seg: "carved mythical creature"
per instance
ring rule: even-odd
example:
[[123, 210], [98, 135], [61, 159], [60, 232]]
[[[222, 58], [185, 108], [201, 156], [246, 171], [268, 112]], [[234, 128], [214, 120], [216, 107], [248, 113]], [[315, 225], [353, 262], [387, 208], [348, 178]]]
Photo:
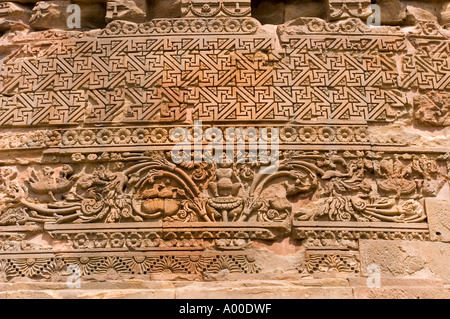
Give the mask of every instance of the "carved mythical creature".
[[324, 173], [314, 164], [303, 160], [303, 154], [297, 157], [299, 158], [294, 157], [286, 159], [280, 163], [278, 171], [272, 174], [265, 174], [262, 169], [254, 176], [247, 190], [244, 204], [244, 208], [239, 221], [247, 221], [256, 211], [257, 220], [262, 221], [284, 221], [291, 213], [292, 209], [292, 205], [286, 197], [308, 196], [318, 187], [317, 172]]
[[[347, 160], [339, 161], [340, 170], [329, 170], [322, 176], [323, 184], [318, 202], [309, 204], [299, 210], [295, 215], [299, 220], [314, 220], [321, 219], [339, 221], [348, 221], [352, 220], [363, 221], [418, 222], [425, 220], [426, 216], [421, 204], [416, 200], [427, 193], [436, 193], [442, 183], [442, 178], [432, 182], [431, 176], [440, 173], [435, 161], [423, 156], [402, 156], [404, 163], [400, 159], [400, 155], [395, 154], [393, 158], [385, 157], [372, 162], [366, 159]], [[381, 197], [381, 193], [396, 194], [388, 197]], [[327, 165], [331, 167], [332, 161], [323, 161], [323, 165]], [[373, 174], [379, 178], [373, 182]], [[411, 199], [404, 199], [408, 194]], [[354, 157], [349, 152], [348, 157]]]
[[124, 172], [124, 166], [122, 162], [116, 162], [111, 169], [107, 170], [104, 166], [100, 166], [93, 172], [91, 176], [86, 176], [79, 185], [86, 190], [80, 197], [82, 198], [81, 207], [82, 214], [79, 221], [85, 222], [100, 221], [104, 219], [105, 222], [115, 222], [123, 218], [128, 218], [137, 221], [142, 221], [141, 217], [133, 215], [131, 204], [131, 199], [129, 195], [124, 192], [128, 181], [128, 177]]
[[57, 200], [53, 194], [62, 194], [68, 192], [72, 187], [75, 183], [79, 176], [80, 175], [73, 175], [73, 169], [68, 165], [63, 165], [62, 169], [60, 170], [59, 177], [54, 177], [54, 169], [47, 167], [43, 168], [42, 172], [37, 172], [33, 169], [32, 169], [30, 178], [25, 181], [31, 190], [35, 193], [41, 195], [49, 195], [52, 201], [56, 202]]
[[261, 199], [261, 205], [258, 210], [257, 217], [258, 221], [281, 221], [285, 219], [290, 215], [292, 211], [292, 207], [291, 203], [287, 200], [285, 196], [279, 195], [275, 193], [265, 199]]

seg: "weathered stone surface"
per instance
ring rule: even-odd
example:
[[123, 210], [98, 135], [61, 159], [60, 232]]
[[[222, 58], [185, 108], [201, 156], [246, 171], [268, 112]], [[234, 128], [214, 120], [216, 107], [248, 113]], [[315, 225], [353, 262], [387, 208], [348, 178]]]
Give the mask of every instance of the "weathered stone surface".
[[373, 289], [357, 284], [328, 285], [326, 280], [322, 280], [321, 284], [317, 285], [295, 281], [281, 283], [274, 281], [248, 281], [213, 283], [198, 282], [194, 283], [166, 282], [148, 282], [140, 287], [127, 286], [118, 282], [114, 288], [111, 283], [96, 283], [92, 289], [82, 284], [80, 289], [68, 289], [65, 285], [55, 288], [48, 289], [31, 284], [27, 287], [14, 287], [9, 291], [0, 293], [0, 299], [21, 299], [25, 298], [46, 299], [69, 299], [76, 298], [83, 299], [87, 298], [110, 299], [126, 299], [131, 298], [136, 299], [195, 299], [229, 298], [231, 293], [234, 299], [273, 298], [275, 290], [277, 298], [290, 299], [301, 299], [328, 298], [332, 299], [357, 298], [373, 298], [416, 299], [449, 298], [449, 289], [441, 286], [435, 286], [422, 282], [412, 281], [413, 285], [407, 282], [384, 282], [382, 287]]
[[43, 1], [37, 2], [32, 11], [32, 14], [30, 20], [30, 24], [34, 30], [56, 29], [67, 29], [67, 7], [69, 3], [66, 1], [58, 1]]
[[450, 24], [450, 2], [446, 2], [442, 7], [442, 9], [440, 13], [440, 22], [442, 25], [446, 25]]
[[262, 1], [256, 2], [256, 4], [252, 6], [252, 14], [263, 24], [282, 24], [284, 21], [285, 3], [281, 1], [271, 1], [265, 0], [267, 1]]
[[450, 242], [450, 202], [448, 201], [439, 200], [427, 199], [426, 204], [426, 208], [430, 230], [430, 236], [432, 240], [434, 240], [446, 242]]
[[415, 24], [419, 21], [433, 21], [438, 22], [438, 14], [436, 6], [432, 3], [428, 3], [415, 1], [411, 1], [406, 3], [407, 18], [407, 22], [411, 24]]
[[290, 284], [282, 284], [270, 283], [241, 284], [243, 283], [232, 284], [228, 283], [218, 283], [215, 285], [206, 286], [202, 283], [194, 283], [176, 290], [177, 298], [185, 299], [204, 298], [216, 298], [220, 299], [229, 298], [230, 294], [235, 298], [246, 298], [250, 299], [259, 298], [273, 298], [275, 290], [278, 298], [285, 299], [308, 299], [323, 298], [325, 295], [327, 299], [346, 298], [352, 298], [352, 289], [348, 287], [303, 287]]
[[105, 16], [106, 14], [106, 10], [105, 6], [101, 3], [81, 2], [75, 2], [73, 3], [79, 5], [81, 14], [80, 17], [80, 21], [81, 29], [91, 29], [102, 28], [106, 26]]
[[442, 279], [447, 285], [450, 280], [450, 270], [448, 267], [450, 260], [450, 254], [449, 243], [422, 242], [394, 241], [394, 242], [383, 240], [360, 240], [360, 248], [362, 264], [362, 273], [364, 277], [370, 275], [367, 270], [369, 265], [376, 264], [381, 271], [381, 278], [385, 277], [414, 278], [435, 278]]
[[177, 18], [181, 17], [181, 0], [153, 0], [148, 2], [147, 13], [147, 18]]
[[354, 298], [361, 299], [450, 299], [450, 289], [434, 288], [408, 287], [388, 288], [372, 289], [364, 287], [365, 288], [356, 288], [353, 290], [354, 294]]
[[[145, 21], [146, 15], [146, 9], [144, 5], [144, 1], [139, 2], [127, 0], [117, 0], [115, 1], [110, 1], [107, 3], [106, 16], [106, 21], [109, 22], [116, 20], [122, 20], [134, 22], [141, 22]], [[141, 6], [138, 6], [139, 3]]]
[[23, 5], [17, 4], [13, 2], [2, 2], [0, 5], [0, 33], [12, 29], [23, 29], [29, 27], [28, 23], [31, 15], [31, 10]]
[[403, 24], [406, 20], [407, 13], [406, 12], [406, 6], [399, 0], [376, 0], [376, 4], [380, 6], [381, 12], [381, 24], [394, 25], [399, 25]]
[[324, 3], [320, 1], [310, 0], [305, 1], [286, 1], [284, 8], [284, 21], [288, 21], [293, 20], [300, 17], [313, 17], [326, 18], [326, 9]]
[[368, 277], [362, 278], [352, 277], [354, 278], [348, 278], [349, 286], [357, 288], [368, 288], [368, 290], [375, 289], [375, 290], [384, 287], [385, 289], [409, 288], [430, 288], [441, 289], [445, 288], [443, 280], [439, 279], [435, 279], [429, 278], [425, 279], [407, 278], [395, 278], [382, 276], [380, 279], [380, 287], [368, 287]]
[[104, 27], [106, 25], [105, 18], [105, 6], [101, 3], [73, 2], [72, 5], [76, 5], [76, 8], [70, 7], [71, 3], [64, 1], [40, 1], [35, 4], [30, 20], [31, 27], [36, 30], [57, 29], [67, 30], [72, 29], [92, 29]]

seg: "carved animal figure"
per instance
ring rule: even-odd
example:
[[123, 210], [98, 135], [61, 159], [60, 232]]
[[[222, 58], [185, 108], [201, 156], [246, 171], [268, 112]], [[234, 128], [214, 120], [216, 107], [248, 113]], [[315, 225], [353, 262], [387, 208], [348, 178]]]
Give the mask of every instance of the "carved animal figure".
[[180, 208], [181, 202], [178, 198], [185, 195], [185, 192], [183, 190], [176, 187], [170, 186], [170, 181], [167, 181], [163, 184], [154, 184], [152, 188], [146, 189], [142, 192], [140, 197], [142, 198], [140, 214], [145, 217], [153, 219], [162, 216], [171, 216], [176, 215]]
[[74, 170], [68, 165], [64, 165], [59, 174], [59, 177], [54, 177], [54, 169], [47, 167], [43, 167], [43, 173], [37, 172], [33, 169], [32, 169], [30, 178], [25, 181], [31, 190], [35, 193], [41, 195], [49, 195], [53, 201], [58, 201], [53, 194], [62, 194], [68, 192], [72, 187], [76, 181], [78, 177], [77, 175], [72, 175]]
[[145, 213], [147, 218], [157, 218], [164, 215], [169, 216], [175, 215], [178, 211], [180, 207], [180, 203], [178, 200], [165, 198], [154, 198], [145, 200], [141, 204], [141, 212]]

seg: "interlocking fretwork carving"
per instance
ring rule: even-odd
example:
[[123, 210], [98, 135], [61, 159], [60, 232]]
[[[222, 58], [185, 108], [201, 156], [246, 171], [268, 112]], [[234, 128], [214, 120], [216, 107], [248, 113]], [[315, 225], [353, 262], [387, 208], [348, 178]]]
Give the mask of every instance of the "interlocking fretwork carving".
[[[39, 55], [21, 50], [15, 54], [23, 58], [6, 61], [3, 66], [0, 123], [4, 125], [32, 125], [114, 121], [149, 121], [157, 119], [165, 121], [204, 120], [336, 120], [387, 121], [395, 119], [398, 109], [402, 110], [408, 102], [400, 89], [412, 81], [400, 77], [394, 55], [405, 51], [405, 37], [394, 28], [373, 32], [359, 21], [352, 19], [330, 25], [319, 19], [304, 19], [305, 26], [280, 27], [283, 50], [276, 49], [275, 37], [255, 34], [259, 23], [251, 18], [215, 20], [157, 20], [139, 25], [125, 22], [113, 22], [96, 38], [73, 39], [40, 47]], [[232, 37], [209, 34], [231, 32]], [[191, 37], [191, 32], [205, 35], [201, 37]], [[350, 37], [342, 37], [342, 31]]]

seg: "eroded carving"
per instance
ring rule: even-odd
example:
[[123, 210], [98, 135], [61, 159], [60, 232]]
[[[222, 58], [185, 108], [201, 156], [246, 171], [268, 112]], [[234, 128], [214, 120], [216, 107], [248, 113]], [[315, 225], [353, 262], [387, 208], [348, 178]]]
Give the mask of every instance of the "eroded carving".
[[328, 16], [330, 20], [336, 20], [346, 18], [359, 18], [364, 19], [368, 17], [372, 13], [369, 7], [372, 1], [366, 0], [327, 0], [328, 10]]
[[[327, 0], [328, 17], [300, 17], [278, 27], [263, 26], [252, 15], [249, 0], [182, 0], [180, 12], [150, 20], [143, 2], [111, 1], [106, 4], [106, 28], [88, 31], [9, 32], [2, 40], [12, 39], [0, 64], [0, 274], [6, 281], [18, 276], [41, 280], [65, 280], [72, 266], [79, 267], [83, 278], [114, 279], [165, 273], [192, 275], [204, 279], [211, 273], [257, 274], [263, 268], [250, 252], [263, 244], [274, 250], [289, 236], [289, 245], [300, 245], [305, 257], [296, 275], [333, 274], [358, 277], [362, 271], [359, 250], [360, 239], [436, 241], [440, 238], [429, 222], [428, 199], [446, 197], [445, 183], [449, 180], [449, 154], [445, 140], [436, 148], [420, 144], [412, 134], [425, 128], [430, 135], [448, 126], [448, 32], [435, 21], [414, 18], [412, 28], [366, 25], [370, 1]], [[176, 164], [170, 151], [179, 143], [194, 143], [213, 126], [226, 139], [230, 126], [245, 135], [246, 146], [222, 162], [212, 161], [213, 151], [206, 152], [206, 140], [180, 163]], [[34, 29], [49, 29], [49, 20], [65, 24], [67, 2], [37, 2], [29, 22]], [[278, 143], [276, 150], [251, 153], [250, 148], [262, 142]], [[10, 4], [0, 5], [0, 19], [4, 17]], [[276, 170], [261, 159], [269, 155]], [[196, 127], [197, 120], [205, 123], [201, 130]], [[176, 134], [181, 129], [193, 136]], [[262, 133], [270, 127], [270, 138]], [[393, 126], [402, 128], [391, 134]]]

